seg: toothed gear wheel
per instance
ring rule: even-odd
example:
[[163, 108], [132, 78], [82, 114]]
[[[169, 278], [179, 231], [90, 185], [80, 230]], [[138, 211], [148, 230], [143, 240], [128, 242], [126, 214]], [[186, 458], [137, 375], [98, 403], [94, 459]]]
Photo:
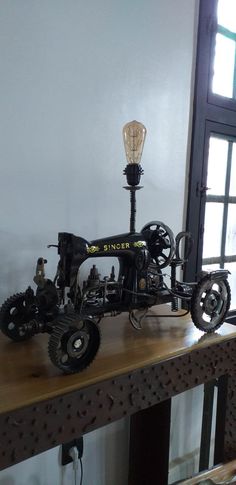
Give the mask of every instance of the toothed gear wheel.
[[34, 318], [36, 313], [35, 306], [31, 305], [27, 305], [26, 301], [26, 297], [25, 293], [17, 293], [6, 300], [1, 307], [0, 312], [0, 328], [4, 335], [15, 341], [23, 341], [29, 339], [32, 335], [24, 329], [24, 323], [28, 322]]
[[95, 322], [89, 319], [80, 320], [82, 318], [74, 314], [66, 315], [57, 320], [49, 339], [48, 351], [52, 363], [64, 372], [68, 374], [82, 371], [91, 364], [97, 354], [100, 344], [100, 332], [98, 327]]
[[211, 333], [218, 329], [223, 324], [228, 311], [230, 307], [231, 295], [229, 284], [227, 280], [216, 280], [212, 279], [207, 275], [200, 280], [195, 289], [191, 301], [191, 313], [192, 319], [196, 327], [204, 332]]

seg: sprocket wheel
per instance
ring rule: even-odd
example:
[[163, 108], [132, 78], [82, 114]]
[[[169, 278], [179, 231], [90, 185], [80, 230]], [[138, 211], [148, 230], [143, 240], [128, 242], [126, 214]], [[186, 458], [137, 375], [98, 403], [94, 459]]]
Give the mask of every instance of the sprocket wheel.
[[35, 317], [36, 309], [34, 305], [28, 305], [26, 295], [25, 293], [17, 293], [6, 300], [1, 307], [0, 312], [0, 329], [6, 336], [15, 341], [21, 341], [28, 340], [32, 335], [27, 332], [24, 328], [24, 323], [28, 322]]
[[211, 333], [220, 327], [223, 323], [230, 306], [231, 296], [230, 287], [227, 280], [216, 280], [212, 279], [207, 275], [201, 279], [194, 290], [191, 302], [191, 313], [192, 319], [196, 327], [204, 332]]
[[150, 253], [151, 257], [155, 262], [160, 269], [161, 269], [169, 265], [174, 256], [175, 250], [175, 241], [173, 233], [169, 227], [162, 222], [158, 221], [152, 221], [144, 226], [141, 231], [141, 233], [147, 236], [148, 242], [148, 246]]
[[55, 325], [49, 339], [48, 351], [52, 363], [64, 372], [68, 374], [82, 371], [91, 364], [97, 354], [100, 344], [100, 332], [98, 326], [91, 320], [87, 318], [83, 320], [75, 314], [67, 315], [60, 318]]

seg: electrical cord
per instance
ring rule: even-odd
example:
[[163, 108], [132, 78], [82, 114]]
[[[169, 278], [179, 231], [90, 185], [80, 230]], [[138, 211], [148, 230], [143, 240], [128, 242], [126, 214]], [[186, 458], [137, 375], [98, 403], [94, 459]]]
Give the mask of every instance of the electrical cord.
[[175, 315], [169, 314], [156, 314], [158, 315], [147, 314], [146, 317], [151, 318], [160, 318], [158, 317], [165, 318], [163, 317], [170, 318], [179, 318], [185, 316], [189, 313], [189, 310], [187, 310], [183, 313], [179, 314], [173, 314]]
[[[176, 293], [169, 288], [168, 287], [164, 282], [163, 284], [165, 288], [168, 292], [170, 294], [173, 296], [183, 300], [185, 300], [187, 301], [191, 299], [191, 296], [186, 295], [182, 295], [178, 293]], [[145, 293], [141, 293], [124, 288], [123, 291], [136, 296], [145, 297], [149, 297], [150, 299], [150, 294]], [[152, 296], [154, 296], [153, 294]]]
[[73, 461], [74, 477], [74, 485], [77, 485], [78, 467], [78, 466], [80, 462], [80, 472], [81, 470], [80, 479], [80, 485], [82, 485], [83, 477], [83, 467], [81, 457], [79, 457], [79, 455], [78, 450], [76, 446], [73, 446], [69, 451], [69, 455], [70, 455]]
[[83, 467], [82, 460], [83, 459], [79, 458], [80, 464], [81, 476], [80, 481], [80, 485], [82, 485], [83, 477]]

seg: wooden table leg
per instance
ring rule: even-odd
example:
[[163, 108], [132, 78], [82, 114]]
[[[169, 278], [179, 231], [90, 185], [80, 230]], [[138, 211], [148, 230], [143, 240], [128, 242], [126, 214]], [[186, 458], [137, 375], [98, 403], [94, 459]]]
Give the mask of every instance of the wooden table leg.
[[209, 465], [210, 453], [211, 442], [212, 420], [213, 410], [214, 396], [215, 380], [209, 382], [204, 385], [204, 393], [203, 410], [202, 423], [201, 436], [200, 451], [199, 468], [199, 472], [208, 469]]
[[230, 375], [228, 378], [226, 410], [225, 431], [224, 436], [224, 461], [228, 461], [235, 458], [236, 454], [236, 379], [235, 375]]
[[162, 485], [167, 485], [168, 481], [169, 450], [170, 434], [171, 406], [171, 398], [161, 403], [139, 412], [131, 416], [130, 431], [129, 485]]
[[228, 375], [224, 375], [219, 377], [217, 385], [218, 389], [217, 398], [216, 419], [215, 438], [214, 461], [214, 465], [216, 465], [223, 462], [224, 458], [224, 442], [226, 419], [227, 393], [228, 387]]

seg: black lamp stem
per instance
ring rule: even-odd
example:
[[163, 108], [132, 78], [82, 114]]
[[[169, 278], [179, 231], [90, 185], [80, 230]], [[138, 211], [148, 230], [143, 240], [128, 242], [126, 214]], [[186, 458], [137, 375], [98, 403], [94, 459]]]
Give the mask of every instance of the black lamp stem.
[[124, 187], [125, 189], [130, 191], [130, 231], [131, 233], [135, 233], [136, 211], [136, 191], [142, 188], [142, 186], [139, 186], [140, 179], [142, 174], [143, 174], [143, 170], [141, 166], [138, 164], [134, 163], [132, 164], [128, 164], [125, 169], [124, 174], [126, 175], [128, 186]]
[[135, 231], [136, 213], [136, 187], [131, 187], [129, 188], [130, 192], [130, 232], [134, 233]]

